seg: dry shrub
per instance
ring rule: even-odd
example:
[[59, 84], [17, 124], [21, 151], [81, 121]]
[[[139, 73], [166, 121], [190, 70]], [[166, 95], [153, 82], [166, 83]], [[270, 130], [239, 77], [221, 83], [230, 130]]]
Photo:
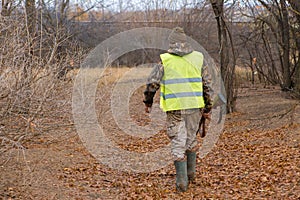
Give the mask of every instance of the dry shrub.
[[235, 68], [236, 81], [237, 87], [249, 87], [251, 83], [252, 75], [251, 69], [249, 68], [237, 66]]
[[[34, 37], [28, 34], [26, 30], [26, 22], [23, 16], [6, 17], [0, 16], [0, 25], [1, 29], [0, 40], [2, 45], [0, 51], [0, 145], [0, 152], [4, 151], [12, 147], [22, 147], [22, 142], [25, 138], [44, 133], [48, 130], [57, 126], [71, 123], [71, 103], [72, 81], [76, 73], [65, 73], [80, 63], [80, 59], [84, 56], [83, 51], [79, 49], [71, 43], [67, 43], [70, 35], [64, 34], [62, 30], [59, 30], [59, 34], [41, 34], [42, 32], [37, 33]], [[68, 44], [67, 51], [61, 51], [58, 57], [58, 47]], [[58, 76], [62, 71], [64, 76]]]

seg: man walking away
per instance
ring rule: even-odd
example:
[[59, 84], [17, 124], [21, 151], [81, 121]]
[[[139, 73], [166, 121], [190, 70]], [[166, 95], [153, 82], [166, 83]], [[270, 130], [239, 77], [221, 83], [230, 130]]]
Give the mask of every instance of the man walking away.
[[168, 52], [160, 55], [162, 63], [155, 66], [148, 78], [146, 88], [144, 92], [144, 97], [145, 111], [149, 113], [153, 103], [153, 98], [157, 90], [160, 88], [160, 106], [167, 115], [167, 134], [171, 142], [171, 152], [174, 159], [174, 163], [176, 171], [176, 187], [178, 191], [183, 192], [188, 189], [188, 184], [195, 180], [196, 162], [196, 153], [199, 147], [196, 137], [197, 132], [199, 128], [199, 123], [202, 116], [209, 118], [212, 107], [211, 94], [212, 96], [211, 80], [203, 54], [192, 49], [191, 45], [187, 42], [187, 38], [182, 28], [176, 26], [169, 36], [169, 47]]

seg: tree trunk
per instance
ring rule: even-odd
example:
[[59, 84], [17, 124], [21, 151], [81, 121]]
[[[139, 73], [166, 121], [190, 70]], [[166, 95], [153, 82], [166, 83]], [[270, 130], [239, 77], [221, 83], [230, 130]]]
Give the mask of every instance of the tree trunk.
[[25, 1], [26, 19], [26, 24], [27, 42], [26, 44], [27, 48], [25, 52], [25, 58], [23, 68], [23, 72], [22, 76], [23, 80], [22, 85], [23, 83], [23, 93], [24, 97], [23, 97], [25, 100], [22, 112], [25, 114], [29, 114], [30, 110], [31, 100], [31, 92], [32, 94], [31, 86], [31, 82], [32, 70], [34, 51], [34, 42], [36, 34], [36, 15], [35, 0], [27, 0]]
[[1, 15], [4, 16], [8, 16], [10, 15], [12, 10], [12, 6], [13, 2], [8, 0], [9, 1], [5, 0], [2, 0], [1, 3], [1, 7], [2, 7], [1, 11]]
[[34, 37], [36, 30], [35, 32], [36, 26], [36, 15], [35, 0], [26, 0], [25, 5], [26, 12], [27, 26], [29, 34]]
[[282, 17], [281, 18], [280, 25], [282, 32], [282, 36], [281, 34], [282, 39], [283, 57], [283, 64], [282, 62], [283, 68], [283, 84], [282, 88], [285, 89], [290, 89], [292, 85], [291, 86], [291, 82], [290, 60], [290, 31], [289, 26], [288, 11], [286, 5], [285, 0], [280, 0], [281, 9], [281, 13]]
[[[297, 61], [295, 68], [296, 66], [295, 73], [295, 80], [294, 78], [295, 84], [294, 86], [295, 92], [298, 96], [300, 99], [300, 38], [299, 34], [297, 38], [296, 36], [296, 45], [298, 52], [298, 63]], [[300, 33], [300, 1], [298, 0], [288, 0], [289, 2], [290, 3], [295, 15], [296, 15], [297, 23], [298, 34]]]
[[235, 76], [235, 69], [234, 71], [235, 64], [233, 64], [230, 68], [229, 63], [230, 63], [229, 54], [230, 52], [228, 31], [226, 25], [226, 23], [224, 19], [224, 13], [223, 9], [224, 5], [224, 0], [210, 0], [213, 9], [217, 22], [218, 30], [218, 34], [220, 49], [220, 55], [221, 75], [224, 82], [226, 91], [227, 99], [227, 112], [230, 113], [234, 111], [235, 109], [235, 104], [236, 98], [234, 94], [235, 88], [234, 84]]

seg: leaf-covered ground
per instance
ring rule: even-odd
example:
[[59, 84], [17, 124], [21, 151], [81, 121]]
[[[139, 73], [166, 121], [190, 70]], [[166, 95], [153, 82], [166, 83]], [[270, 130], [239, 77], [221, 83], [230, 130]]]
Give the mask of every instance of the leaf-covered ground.
[[[277, 88], [244, 88], [239, 91], [237, 106], [238, 112], [227, 115], [224, 129], [215, 147], [205, 158], [197, 160], [197, 178], [196, 183], [189, 186], [189, 190], [184, 193], [177, 193], [175, 189], [175, 172], [172, 164], [162, 169], [149, 173], [128, 173], [109, 168], [97, 162], [85, 148], [79, 138], [74, 127], [61, 127], [32, 138], [24, 144], [25, 149], [13, 149], [0, 155], [0, 172], [1, 176], [0, 185], [0, 199], [112, 199], [292, 199], [300, 199], [300, 106], [297, 101], [289, 99]], [[121, 132], [111, 118], [108, 108], [102, 106], [104, 102], [97, 102], [99, 119], [103, 120], [112, 134], [112, 138], [124, 149], [141, 152], [151, 151], [168, 143], [164, 131], [149, 140], [138, 140]], [[131, 110], [132, 118], [141, 124], [146, 123], [148, 119], [143, 113], [143, 107], [140, 103], [141, 96], [132, 99]], [[103, 94], [102, 99], [107, 98]]]

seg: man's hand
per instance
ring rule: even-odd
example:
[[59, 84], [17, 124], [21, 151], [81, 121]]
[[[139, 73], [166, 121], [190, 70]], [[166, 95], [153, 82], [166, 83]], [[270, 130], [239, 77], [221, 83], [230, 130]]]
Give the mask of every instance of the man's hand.
[[211, 112], [209, 113], [203, 113], [202, 116], [206, 119], [211, 120]]
[[150, 113], [152, 108], [152, 107], [145, 106], [145, 111], [146, 113]]
[[143, 100], [143, 101], [145, 105], [145, 111], [146, 113], [150, 113], [151, 112], [152, 104], [153, 103], [149, 103], [145, 100]]
[[212, 114], [211, 109], [205, 108], [204, 108], [204, 110], [202, 116], [206, 119], [211, 120], [211, 112]]

